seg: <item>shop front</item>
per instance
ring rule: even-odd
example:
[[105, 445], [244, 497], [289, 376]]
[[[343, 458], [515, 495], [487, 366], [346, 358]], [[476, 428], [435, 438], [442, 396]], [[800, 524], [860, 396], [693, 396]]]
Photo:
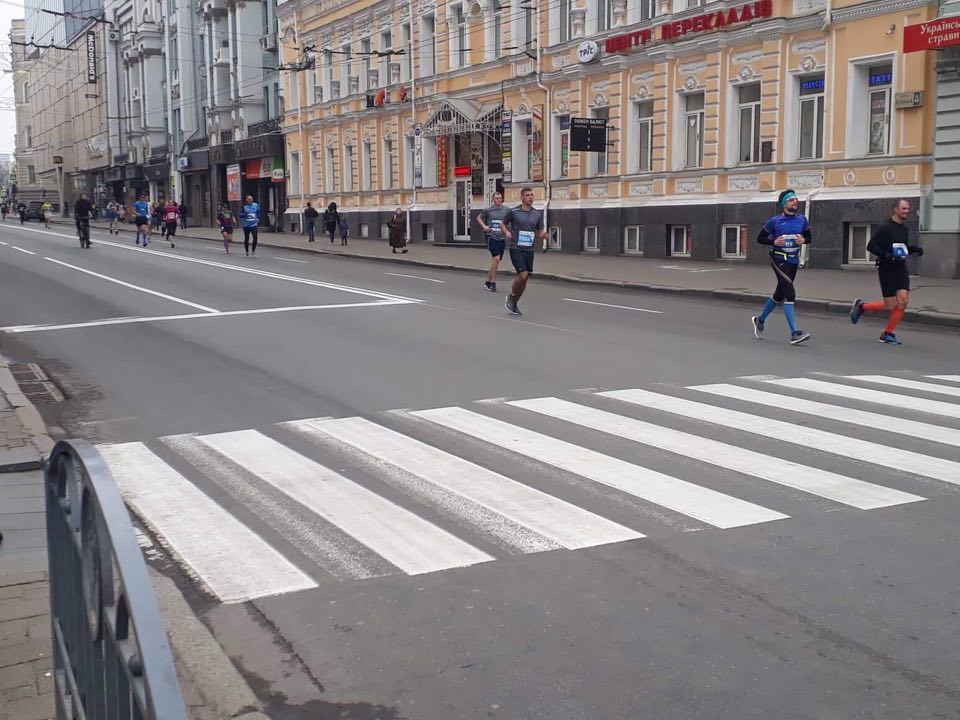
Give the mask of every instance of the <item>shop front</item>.
[[[278, 134], [265, 134], [236, 142], [236, 156], [240, 171], [240, 188], [242, 197], [252, 196], [261, 208], [261, 226], [282, 233], [283, 212], [286, 208], [286, 187], [282, 136]], [[225, 183], [230, 184], [228, 177]]]
[[181, 178], [181, 187], [179, 195], [180, 202], [186, 204], [188, 210], [187, 223], [193, 226], [212, 226], [215, 215], [212, 206], [209, 151], [205, 149], [192, 151], [177, 159]]
[[[209, 147], [209, 163], [210, 167], [209, 178], [211, 193], [211, 205], [210, 210], [214, 218], [220, 205], [228, 202], [232, 204], [239, 202], [239, 198], [229, 198], [227, 172], [229, 167], [233, 166], [236, 161], [235, 147], [232, 142]], [[232, 210], [239, 211], [235, 205]]]
[[170, 192], [171, 188], [170, 164], [165, 162], [148, 164], [143, 166], [143, 174], [149, 185], [149, 189], [150, 201], [158, 203], [163, 203], [171, 196]]

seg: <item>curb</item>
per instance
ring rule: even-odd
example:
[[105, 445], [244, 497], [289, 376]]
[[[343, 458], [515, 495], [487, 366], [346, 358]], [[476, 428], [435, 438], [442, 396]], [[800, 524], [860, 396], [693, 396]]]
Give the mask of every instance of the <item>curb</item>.
[[[17, 417], [30, 437], [30, 446], [0, 452], [0, 472], [16, 472], [40, 469], [46, 456], [54, 446], [54, 442], [48, 435], [46, 425], [36, 408], [19, 390], [19, 385], [9, 369], [9, 362], [0, 355], [0, 387], [4, 396], [14, 410]], [[16, 388], [14, 392], [7, 391]]]
[[[663, 293], [744, 303], [764, 302], [769, 295], [747, 291], [701, 288], [693, 288], [567, 275], [559, 273], [540, 273], [536, 277], [566, 283]], [[346, 258], [476, 274], [486, 274], [486, 270], [474, 267], [429, 261], [376, 256], [353, 252], [332, 252], [321, 248], [297, 247], [258, 241], [259, 247], [285, 250], [309, 254]], [[960, 328], [960, 315], [929, 310], [907, 309], [902, 321], [945, 327]], [[846, 314], [850, 311], [851, 301], [799, 298], [796, 303], [801, 309], [807, 311], [813, 310], [832, 314]], [[177, 236], [198, 240], [220, 243], [220, 239], [192, 235], [185, 231]], [[121, 228], [129, 233], [133, 231]]]

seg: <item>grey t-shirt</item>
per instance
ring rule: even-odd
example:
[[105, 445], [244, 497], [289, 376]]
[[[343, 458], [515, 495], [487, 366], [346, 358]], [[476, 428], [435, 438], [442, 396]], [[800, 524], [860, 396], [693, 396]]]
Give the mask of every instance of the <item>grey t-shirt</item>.
[[503, 220], [508, 216], [511, 211], [508, 207], [502, 205], [498, 208], [493, 206], [481, 212], [479, 216], [485, 224], [489, 226], [492, 230], [486, 235], [498, 239], [504, 239], [502, 227]]
[[544, 226], [542, 211], [533, 207], [527, 212], [521, 205], [509, 211], [503, 222], [508, 223], [511, 231], [511, 240], [510, 247], [525, 250], [534, 250], [537, 232], [543, 230]]

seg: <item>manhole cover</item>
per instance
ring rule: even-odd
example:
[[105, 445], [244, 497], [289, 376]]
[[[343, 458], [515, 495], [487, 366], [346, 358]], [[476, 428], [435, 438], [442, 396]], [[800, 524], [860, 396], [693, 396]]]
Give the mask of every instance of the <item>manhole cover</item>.
[[65, 397], [61, 390], [52, 382], [40, 366], [35, 363], [10, 364], [10, 371], [17, 381], [24, 396], [35, 404], [50, 404], [64, 401]]

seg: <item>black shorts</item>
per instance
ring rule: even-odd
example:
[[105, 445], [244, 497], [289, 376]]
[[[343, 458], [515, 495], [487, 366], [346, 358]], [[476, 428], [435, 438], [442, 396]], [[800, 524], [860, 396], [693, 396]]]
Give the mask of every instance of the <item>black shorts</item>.
[[533, 271], [535, 253], [533, 250], [529, 250], [517, 248], [510, 248], [510, 257], [513, 264], [518, 273], [525, 272], [532, 275]]
[[910, 276], [905, 262], [899, 262], [879, 267], [879, 279], [883, 298], [896, 296], [899, 290], [910, 291]]
[[175, 236], [177, 227], [177, 223], [165, 223], [166, 231], [167, 236]]
[[233, 230], [233, 226], [231, 225], [221, 225], [220, 228], [220, 232], [222, 233], [231, 234], [232, 236]]
[[487, 235], [487, 243], [488, 249], [492, 256], [499, 256], [502, 260], [505, 250], [505, 239]]
[[135, 226], [148, 225], [149, 223], [148, 218], [144, 216], [137, 216], [135, 219]]

